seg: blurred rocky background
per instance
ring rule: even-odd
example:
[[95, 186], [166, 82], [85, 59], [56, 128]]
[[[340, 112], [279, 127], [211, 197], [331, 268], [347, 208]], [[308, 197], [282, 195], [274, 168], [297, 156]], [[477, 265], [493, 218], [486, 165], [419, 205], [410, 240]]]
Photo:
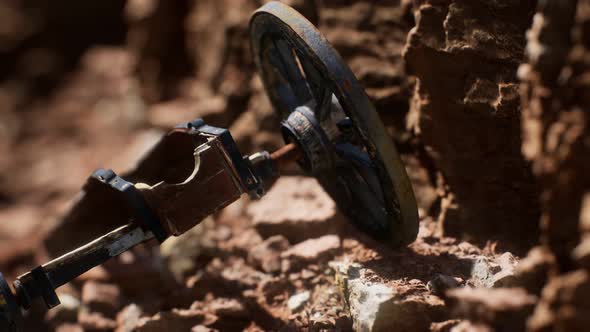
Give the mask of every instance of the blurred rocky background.
[[[58, 290], [62, 305], [48, 312], [38, 305], [27, 314], [29, 331], [589, 331], [590, 325], [590, 136], [588, 108], [590, 104], [590, 0], [407, 0], [389, 1], [285, 0], [318, 26], [348, 63], [372, 99], [403, 157], [418, 200], [421, 224], [418, 240], [407, 248], [393, 250], [371, 240], [349, 225], [316, 181], [297, 171], [279, 180], [264, 199], [254, 202], [242, 199], [180, 237], [167, 240], [160, 248], [152, 243], [135, 248]], [[76, 1], [0, 1], [0, 270], [11, 279], [54, 256], [51, 248], [67, 248], [95, 225], [73, 224], [64, 226], [61, 217], [90, 173], [101, 166], [124, 173], [173, 125], [201, 116], [212, 125], [229, 128], [244, 153], [281, 146], [277, 123], [250, 57], [248, 30], [249, 15], [265, 0], [126, 0]]]

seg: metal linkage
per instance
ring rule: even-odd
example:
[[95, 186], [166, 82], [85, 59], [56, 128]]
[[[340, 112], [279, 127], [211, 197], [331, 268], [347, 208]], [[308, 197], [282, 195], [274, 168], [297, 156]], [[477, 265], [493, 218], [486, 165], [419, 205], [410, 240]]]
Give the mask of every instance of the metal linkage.
[[[164, 137], [144, 159], [145, 168], [135, 184], [125, 180], [110, 170], [99, 169], [92, 174], [84, 187], [85, 197], [77, 203], [94, 206], [83, 200], [108, 201], [110, 211], [101, 211], [101, 216], [119, 220], [122, 226], [18, 277], [13, 283], [14, 293], [0, 273], [0, 331], [19, 331], [22, 322], [21, 309], [29, 309], [33, 301], [39, 297], [49, 309], [61, 304], [55, 290], [85, 272], [130, 249], [139, 244], [155, 238], [161, 243], [170, 236], [177, 236], [192, 228], [207, 216], [237, 200], [243, 193], [247, 193], [253, 198], [258, 198], [265, 194], [265, 189], [277, 176], [284, 159], [294, 159], [297, 155], [297, 148], [293, 145], [272, 155], [263, 151], [250, 156], [242, 156], [230, 133], [226, 129], [209, 126], [199, 119], [177, 127]], [[76, 221], [83, 224], [86, 220], [80, 219]], [[71, 211], [78, 211], [75, 206]]]
[[94, 267], [99, 265], [141, 243], [154, 238], [153, 233], [149, 231], [144, 231], [140, 225], [128, 224], [117, 229], [93, 241], [18, 277], [14, 284], [19, 305], [24, 309], [29, 309], [33, 299], [41, 297], [49, 309], [61, 304], [54, 290], [70, 281]]

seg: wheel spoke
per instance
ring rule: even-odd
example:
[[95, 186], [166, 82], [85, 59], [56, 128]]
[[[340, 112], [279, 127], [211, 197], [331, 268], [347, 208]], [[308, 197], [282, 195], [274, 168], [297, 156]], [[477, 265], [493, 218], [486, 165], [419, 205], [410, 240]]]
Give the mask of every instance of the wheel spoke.
[[323, 76], [310, 61], [307, 57], [300, 55], [298, 59], [304, 72], [312, 94], [315, 101], [314, 107], [317, 119], [322, 123], [329, 116], [332, 99], [332, 92], [328, 89], [328, 85]]
[[299, 69], [291, 48], [287, 42], [281, 39], [273, 40], [274, 48], [275, 52], [271, 52], [270, 62], [278, 69], [282, 76], [286, 79], [298, 100], [300, 106], [309, 102], [312, 98], [305, 78]]
[[357, 167], [349, 167], [347, 171], [343, 171], [339, 172], [339, 176], [341, 184], [347, 187], [351, 196], [350, 199], [352, 204], [359, 204], [364, 207], [362, 216], [364, 225], [360, 225], [372, 230], [376, 234], [387, 231], [389, 216], [387, 212], [383, 207], [383, 202], [379, 199], [375, 199], [379, 196], [375, 194], [375, 189], [370, 183], [366, 182], [366, 178], [361, 173]]
[[384, 203], [383, 191], [382, 193], [380, 182], [375, 169], [373, 162], [368, 155], [368, 154], [356, 146], [349, 143], [340, 143], [335, 145], [335, 149], [339, 157], [347, 161], [347, 163], [352, 164], [369, 188], [373, 195], [375, 200], [380, 203]]

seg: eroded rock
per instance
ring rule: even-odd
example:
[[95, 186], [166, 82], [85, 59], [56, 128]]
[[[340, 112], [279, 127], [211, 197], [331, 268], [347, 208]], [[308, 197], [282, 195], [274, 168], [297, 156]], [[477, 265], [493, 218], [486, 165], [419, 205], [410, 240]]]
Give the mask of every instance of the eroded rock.
[[84, 332], [84, 329], [78, 324], [65, 323], [60, 325], [55, 328], [55, 332]]
[[214, 323], [217, 319], [217, 317], [197, 310], [174, 309], [168, 312], [160, 312], [151, 317], [142, 318], [134, 331], [139, 332], [179, 331], [189, 331], [193, 326], [200, 325], [209, 325]]
[[132, 332], [138, 324], [143, 312], [141, 308], [135, 304], [130, 304], [121, 310], [118, 314], [116, 318], [117, 326], [116, 332]]
[[459, 278], [441, 274], [436, 274], [432, 280], [427, 283], [427, 287], [429, 291], [438, 296], [443, 296], [447, 290], [459, 287], [463, 281], [463, 280]]
[[305, 291], [294, 295], [290, 297], [287, 303], [288, 308], [293, 312], [295, 312], [301, 310], [309, 300], [310, 298], [310, 293], [309, 291]]
[[95, 331], [111, 331], [117, 327], [116, 321], [110, 318], [106, 317], [102, 314], [97, 312], [89, 312], [86, 310], [81, 310], [78, 315], [78, 322], [84, 330]]
[[526, 318], [533, 312], [537, 299], [536, 297], [527, 293], [524, 289], [518, 288], [502, 288], [498, 289], [478, 288], [462, 288], [448, 291], [447, 295], [450, 301], [450, 305], [454, 307], [454, 313], [459, 317], [467, 319], [470, 321], [491, 326], [494, 330], [509, 331], [524, 331]]
[[269, 238], [251, 249], [248, 255], [248, 262], [268, 273], [275, 273], [281, 271], [281, 253], [289, 248], [289, 242], [283, 235], [277, 235]]
[[247, 319], [249, 314], [248, 310], [242, 303], [235, 299], [222, 298], [218, 298], [207, 304], [207, 308], [213, 313], [220, 318], [226, 318], [238, 320], [242, 320]]
[[58, 297], [61, 303], [60, 305], [48, 311], [45, 317], [46, 321], [51, 322], [49, 323], [54, 326], [61, 325], [65, 325], [61, 323], [71, 323], [76, 322], [79, 311], [81, 307], [81, 303], [79, 299], [69, 294], [58, 294]]
[[180, 280], [184, 276], [194, 273], [198, 265], [198, 258], [202, 255], [207, 256], [212, 256], [211, 248], [215, 248], [215, 224], [212, 218], [207, 218], [199, 224], [178, 237], [169, 237], [160, 247], [160, 252], [164, 258], [169, 268], [174, 274], [176, 278]]
[[463, 321], [458, 324], [450, 329], [450, 332], [492, 332], [493, 330], [492, 328], [484, 324], [479, 323], [475, 323], [468, 321]]
[[408, 117], [409, 125], [421, 138], [428, 154], [441, 174], [438, 185], [442, 197], [452, 197], [452, 202], [440, 222], [445, 235], [460, 237], [467, 235], [483, 243], [491, 239], [502, 240], [501, 244], [513, 246], [525, 251], [538, 237], [538, 207], [536, 189], [529, 166], [521, 155], [519, 98], [516, 72], [524, 53], [526, 30], [532, 20], [534, 1], [517, 2], [493, 1], [484, 3], [469, 1], [448, 1], [423, 0], [414, 1], [416, 24], [408, 36], [404, 57], [408, 73], [417, 77], [414, 99]]
[[550, 270], [555, 263], [554, 258], [550, 251], [546, 247], [537, 246], [530, 250], [527, 256], [526, 256], [516, 264], [514, 278], [507, 286], [513, 286], [525, 288], [530, 293], [536, 295], [540, 295], [541, 291], [548, 279]]
[[280, 177], [267, 194], [260, 201], [254, 202], [248, 206], [247, 212], [251, 217], [254, 225], [258, 232], [265, 238], [275, 235], [283, 235], [293, 244], [311, 238], [327, 234], [342, 217], [338, 212], [335, 203], [315, 179], [296, 176]]
[[586, 313], [590, 312], [590, 276], [587, 271], [581, 270], [577, 270], [551, 279], [543, 289], [539, 304], [535, 309], [534, 313], [527, 323], [527, 327], [529, 331], [538, 332], [551, 330], [580, 331], [586, 330], [590, 324], [590, 316]]
[[89, 310], [98, 312], [109, 315], [114, 315], [121, 306], [123, 301], [120, 289], [117, 285], [111, 284], [100, 283], [92, 281], [87, 281], [82, 288], [82, 294], [81, 298], [82, 302]]
[[415, 331], [428, 330], [431, 321], [436, 321], [444, 316], [444, 302], [438, 297], [432, 295], [424, 288], [417, 286], [411, 291], [398, 289], [393, 285], [373, 281], [366, 276], [371, 272], [357, 264], [342, 262], [334, 262], [330, 265], [335, 269], [337, 280], [349, 308], [355, 331]]
[[304, 241], [293, 246], [281, 254], [283, 260], [281, 269], [284, 271], [290, 271], [297, 270], [306, 265], [312, 262], [319, 263], [328, 259], [341, 249], [340, 238], [336, 235], [326, 235], [321, 237]]
[[241, 231], [234, 235], [232, 238], [225, 242], [220, 243], [220, 249], [231, 253], [235, 255], [247, 258], [251, 250], [262, 242], [263, 240], [259, 234], [256, 230], [251, 228], [246, 229]]

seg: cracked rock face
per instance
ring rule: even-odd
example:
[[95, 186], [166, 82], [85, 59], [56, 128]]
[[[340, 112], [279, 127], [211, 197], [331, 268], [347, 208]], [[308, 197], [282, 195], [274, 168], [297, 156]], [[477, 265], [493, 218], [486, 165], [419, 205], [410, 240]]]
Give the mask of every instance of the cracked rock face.
[[539, 10], [528, 34], [528, 61], [520, 68], [520, 75], [523, 80], [523, 154], [533, 162], [535, 174], [543, 186], [542, 237], [556, 256], [561, 269], [566, 270], [571, 268], [571, 252], [578, 243], [580, 231], [585, 232], [589, 229], [585, 221], [585, 198], [590, 187], [590, 176], [587, 170], [590, 163], [590, 148], [587, 142], [590, 138], [588, 108], [590, 101], [587, 95], [588, 85], [585, 78], [590, 70], [588, 44], [590, 36], [586, 28], [590, 18], [587, 1], [579, 1], [577, 8], [575, 1], [564, 2], [548, 1]]
[[504, 239], [523, 249], [537, 239], [537, 196], [530, 170], [521, 153], [519, 92], [516, 71], [524, 56], [525, 32], [531, 21], [535, 1], [446, 1], [414, 0], [416, 24], [408, 36], [404, 57], [408, 73], [417, 78], [408, 124], [421, 138], [429, 155], [442, 175], [437, 183], [449, 207], [441, 216], [442, 229], [445, 235], [464, 236], [482, 241]]
[[[590, 102], [587, 76], [590, 71], [589, 51], [590, 35], [588, 28], [590, 21], [590, 2], [586, 0], [574, 1], [545, 1], [540, 4], [532, 25], [527, 35], [527, 62], [521, 66], [519, 73], [523, 83], [522, 97], [523, 103], [523, 153], [533, 164], [534, 172], [542, 186], [541, 240], [543, 252], [530, 253], [526, 261], [547, 263], [538, 265], [546, 278], [540, 280], [545, 283], [540, 295], [540, 301], [527, 324], [528, 331], [569, 330], [587, 330], [590, 323], [588, 319], [588, 291], [590, 287], [587, 262], [590, 201], [587, 196], [590, 189], [590, 177], [588, 171], [590, 151], [590, 137], [588, 109]], [[536, 282], [537, 290], [542, 283]]]

